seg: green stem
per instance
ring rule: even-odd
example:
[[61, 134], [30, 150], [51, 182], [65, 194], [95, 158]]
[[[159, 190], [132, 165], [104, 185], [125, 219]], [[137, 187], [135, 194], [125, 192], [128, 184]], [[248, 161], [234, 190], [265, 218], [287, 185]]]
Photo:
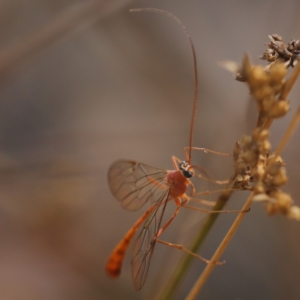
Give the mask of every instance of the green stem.
[[[213, 256], [212, 255], [211, 261], [214, 262], [218, 261], [228, 245], [242, 221], [245, 216], [245, 211], [248, 211], [253, 201], [254, 193], [252, 192], [250, 196], [249, 196], [242, 209], [244, 212], [240, 212], [229, 230], [224, 238]], [[186, 300], [194, 300], [205, 283], [213, 270], [215, 266], [215, 264], [213, 263], [209, 263], [204, 270], [185, 299]]]
[[[171, 300], [176, 290], [183, 279], [194, 257], [188, 254], [176, 268], [174, 272], [165, 289], [163, 289], [156, 299], [159, 300]], [[219, 213], [213, 213], [209, 214], [205, 222], [201, 227], [199, 234], [198, 233], [193, 242], [189, 248], [192, 252], [196, 253], [199, 249], [219, 215]], [[222, 210], [233, 192], [232, 188], [233, 188], [235, 180], [235, 175], [231, 177], [231, 178], [225, 190], [220, 195], [213, 209], [214, 210]]]

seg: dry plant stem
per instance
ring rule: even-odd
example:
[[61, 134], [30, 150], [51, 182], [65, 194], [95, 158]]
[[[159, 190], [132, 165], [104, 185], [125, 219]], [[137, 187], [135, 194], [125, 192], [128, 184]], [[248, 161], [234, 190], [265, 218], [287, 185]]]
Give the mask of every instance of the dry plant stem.
[[[191, 300], [195, 299], [201, 289], [205, 283], [215, 266], [216, 265], [212, 262], [218, 261], [225, 250], [236, 231], [243, 219], [245, 215], [245, 213], [240, 213], [229, 230], [221, 243], [215, 253], [211, 259], [211, 263], [208, 264], [197, 281], [188, 295], [185, 299], [186, 300]], [[252, 193], [251, 193], [244, 205], [242, 209], [244, 211], [245, 209], [245, 211], [249, 209], [252, 203], [254, 194]]]
[[[244, 213], [240, 213], [231, 227], [215, 253], [211, 259], [212, 263], [209, 263], [204, 270], [186, 299], [189, 300], [195, 299], [198, 293], [204, 284], [215, 266], [214, 261], [218, 261], [222, 255], [245, 215]], [[174, 272], [169, 284], [158, 299], [171, 299], [176, 289], [188, 268], [192, 260], [192, 256], [187, 256]], [[192, 252], [196, 252], [204, 240], [215, 221], [218, 215], [219, 214], [210, 214], [207, 219], [199, 234], [194, 241], [190, 248]], [[299, 107], [292, 121], [279, 145], [275, 154], [279, 155], [287, 143], [300, 119], [300, 107]], [[300, 64], [298, 64], [290, 77], [286, 82], [279, 97], [279, 101], [287, 101], [286, 99], [300, 73]], [[233, 191], [222, 193], [217, 202], [213, 210], [221, 210], [227, 202]], [[263, 116], [259, 116], [258, 120], [258, 124], [261, 129], [269, 129], [274, 119], [270, 119], [263, 123]], [[242, 211], [246, 211], [250, 208], [254, 195], [252, 192], [242, 209]], [[234, 186], [235, 178], [235, 174], [231, 179], [227, 188], [231, 190]]]
[[[186, 300], [193, 300], [197, 295], [201, 289], [211, 273], [215, 266], [213, 263], [214, 261], [218, 261], [228, 245], [230, 241], [237, 229], [244, 217], [245, 213], [240, 213], [224, 238], [220, 245], [211, 259], [212, 263], [208, 264], [197, 281], [187, 297], [186, 296]], [[296, 128], [300, 120], [300, 106], [299, 106], [294, 116], [278, 146], [275, 152], [275, 157], [281, 154], [283, 150]], [[253, 198], [254, 194], [252, 193], [247, 200], [242, 209], [242, 211], [249, 209], [252, 203]]]
[[[201, 289], [211, 273], [215, 266], [213, 263], [214, 261], [218, 261], [225, 250], [241, 222], [244, 217], [244, 213], [240, 213], [231, 227], [223, 240], [215, 253], [211, 259], [212, 263], [209, 263], [197, 281], [187, 297], [186, 300], [193, 300], [197, 295]], [[276, 155], [280, 155], [298, 124], [300, 120], [300, 105], [295, 114], [280, 143], [275, 152]], [[249, 197], [244, 206], [241, 210], [246, 210], [250, 208], [253, 198], [254, 194], [252, 193]]]
[[[189, 266], [192, 260], [192, 256], [187, 256], [174, 271], [173, 276], [170, 280], [168, 285], [165, 290], [161, 293], [157, 299], [171, 299], [173, 295]], [[192, 252], [196, 252], [198, 250], [217, 218], [219, 214], [210, 214], [190, 248]], [[212, 259], [213, 261], [218, 260], [225, 249], [240, 223], [244, 217], [244, 213], [239, 214], [239, 215], [218, 249]], [[277, 151], [275, 153], [279, 155], [288, 141], [292, 133], [295, 129], [300, 119], [300, 106], [298, 110], [278, 147]], [[287, 97], [300, 73], [300, 64], [298, 64], [290, 77], [286, 82], [279, 99], [285, 101]], [[187, 299], [194, 299], [201, 288], [207, 279], [212, 270], [213, 270], [214, 264], [209, 264], [200, 277]], [[222, 210], [233, 192], [232, 190], [222, 192], [213, 210]], [[253, 195], [251, 194], [244, 206], [242, 210], [247, 210], [250, 206], [252, 201]], [[263, 125], [261, 123], [262, 129], [268, 129], [271, 125], [274, 119], [270, 119]], [[231, 179], [226, 189], [232, 189], [235, 181], [235, 174]]]
[[49, 23], [36, 31], [36, 32], [12, 45], [5, 47], [0, 53], [0, 75], [3, 75], [17, 66], [25, 60], [32, 57], [60, 39], [76, 28], [84, 22], [92, 22], [102, 17], [107, 10], [118, 5], [121, 1], [118, 0], [112, 1], [89, 0], [91, 1], [82, 1], [82, 3], [77, 3], [62, 12]]
[[[165, 300], [172, 299], [173, 296], [181, 281], [183, 280], [184, 276], [188, 269], [193, 259], [194, 258], [189, 255], [184, 258], [174, 271], [172, 276], [166, 286], [162, 291], [156, 298], [158, 300]], [[196, 253], [199, 249], [219, 215], [219, 214], [215, 213], [211, 213], [207, 218], [204, 224], [201, 225], [199, 232], [192, 243], [189, 248], [191, 252]], [[233, 188], [236, 176], [235, 175], [230, 178], [228, 185], [222, 193], [221, 193], [215, 205], [212, 210], [222, 210], [227, 202], [234, 191]]]
[[295, 82], [299, 76], [300, 72], [300, 64], [298, 63], [290, 77], [286, 82], [283, 88], [283, 90], [281, 94], [279, 99], [282, 100], [286, 100], [287, 97], [293, 86]]
[[278, 156], [281, 154], [284, 148], [295, 130], [300, 120], [300, 106], [299, 106], [291, 122], [279, 144], [275, 152], [275, 155]]

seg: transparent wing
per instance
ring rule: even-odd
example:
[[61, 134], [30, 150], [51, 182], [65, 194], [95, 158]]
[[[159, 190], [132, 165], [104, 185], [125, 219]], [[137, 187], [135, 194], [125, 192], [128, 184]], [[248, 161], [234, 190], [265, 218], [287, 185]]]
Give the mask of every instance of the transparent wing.
[[153, 204], [157, 203], [165, 195], [169, 188], [166, 184], [166, 179], [167, 171], [165, 170], [154, 168], [138, 162], [127, 160], [118, 160], [111, 165], [108, 172], [108, 181], [110, 189], [115, 198], [120, 201], [123, 208], [133, 211], [141, 208], [148, 201]]
[[157, 235], [161, 225], [167, 201], [169, 200], [169, 190], [162, 194], [155, 205], [153, 211], [149, 215], [145, 221], [142, 229], [134, 243], [132, 251], [132, 257], [131, 266], [133, 283], [136, 291], [139, 291], [143, 286], [145, 282], [148, 272], [152, 255], [156, 242]]
[[147, 201], [153, 205], [148, 209], [151, 211], [144, 221], [143, 226], [139, 234], [134, 243], [132, 250], [132, 277], [135, 288], [138, 292], [141, 289], [145, 282], [147, 275], [158, 232], [160, 228], [166, 204], [170, 198], [169, 196], [170, 188], [166, 181], [167, 171], [151, 167], [134, 161], [124, 160], [118, 160], [112, 164], [108, 172], [108, 180], [111, 192], [126, 210], [136, 210], [142, 207]]

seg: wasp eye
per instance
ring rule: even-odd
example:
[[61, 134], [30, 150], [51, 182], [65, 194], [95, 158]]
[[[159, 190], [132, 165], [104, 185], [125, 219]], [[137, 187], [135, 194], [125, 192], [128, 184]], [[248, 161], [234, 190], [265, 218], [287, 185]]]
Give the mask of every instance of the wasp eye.
[[193, 175], [194, 174], [190, 171], [186, 170], [182, 170], [183, 175], [187, 178], [191, 178]]
[[185, 176], [183, 177], [190, 178], [193, 176], [193, 172], [189, 170], [190, 165], [185, 161], [182, 161], [179, 165], [179, 169], [181, 170], [183, 175]]

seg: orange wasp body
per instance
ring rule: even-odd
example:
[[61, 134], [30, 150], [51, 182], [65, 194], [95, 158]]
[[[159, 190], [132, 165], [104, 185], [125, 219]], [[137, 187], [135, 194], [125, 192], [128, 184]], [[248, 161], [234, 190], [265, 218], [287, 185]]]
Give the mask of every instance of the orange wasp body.
[[[118, 277], [121, 271], [122, 263], [129, 245], [136, 231], [143, 225], [141, 230], [133, 245], [131, 265], [132, 263], [132, 277], [135, 289], [139, 291], [145, 282], [147, 275], [154, 247], [157, 241], [174, 247], [183, 249], [183, 247], [162, 241], [158, 239], [161, 234], [170, 224], [176, 216], [181, 206], [183, 206], [188, 202], [189, 198], [186, 194], [188, 187], [191, 187], [191, 196], [195, 193], [195, 189], [190, 179], [194, 174], [194, 170], [191, 164], [192, 146], [193, 132], [197, 101], [198, 81], [195, 50], [191, 39], [185, 27], [179, 19], [170, 13], [161, 10], [145, 8], [130, 11], [144, 11], [157, 12], [169, 16], [178, 23], [184, 31], [189, 41], [192, 50], [194, 65], [194, 77], [195, 81], [193, 109], [190, 131], [189, 147], [184, 149], [186, 160], [181, 162], [176, 158], [172, 157], [173, 164], [175, 169], [170, 171], [161, 169], [154, 168], [138, 162], [127, 160], [119, 160], [113, 163], [108, 172], [108, 181], [110, 189], [115, 198], [121, 202], [121, 206], [126, 209], [132, 211], [138, 210], [147, 202], [151, 204], [150, 208], [139, 218], [112, 252], [106, 264], [106, 271], [110, 277], [114, 278]], [[162, 220], [166, 206], [170, 200], [174, 200], [177, 207], [170, 219], [162, 226]], [[206, 262], [206, 260], [186, 250], [185, 251], [196, 256]]]
[[[111, 191], [116, 198], [121, 201], [121, 205], [128, 210], [136, 210], [149, 201], [153, 204], [136, 222], [117, 246], [116, 246], [106, 264], [106, 271], [111, 277], [116, 278], [120, 274], [123, 260], [129, 244], [138, 228], [145, 222], [142, 230], [137, 238], [133, 247], [132, 258], [132, 276], [136, 290], [140, 290], [146, 278], [153, 250], [157, 239], [172, 221], [176, 216], [181, 205], [187, 202], [188, 198], [185, 193], [189, 185], [193, 186], [189, 179], [193, 176], [193, 171], [189, 170], [190, 165], [184, 161], [179, 164], [179, 169], [170, 171], [153, 168], [137, 162], [125, 160], [117, 160], [110, 168], [108, 174], [108, 179]], [[164, 210], [167, 202], [174, 199], [177, 207], [173, 215], [167, 223], [161, 228], [160, 227]], [[160, 214], [157, 213], [160, 208], [162, 210]]]

